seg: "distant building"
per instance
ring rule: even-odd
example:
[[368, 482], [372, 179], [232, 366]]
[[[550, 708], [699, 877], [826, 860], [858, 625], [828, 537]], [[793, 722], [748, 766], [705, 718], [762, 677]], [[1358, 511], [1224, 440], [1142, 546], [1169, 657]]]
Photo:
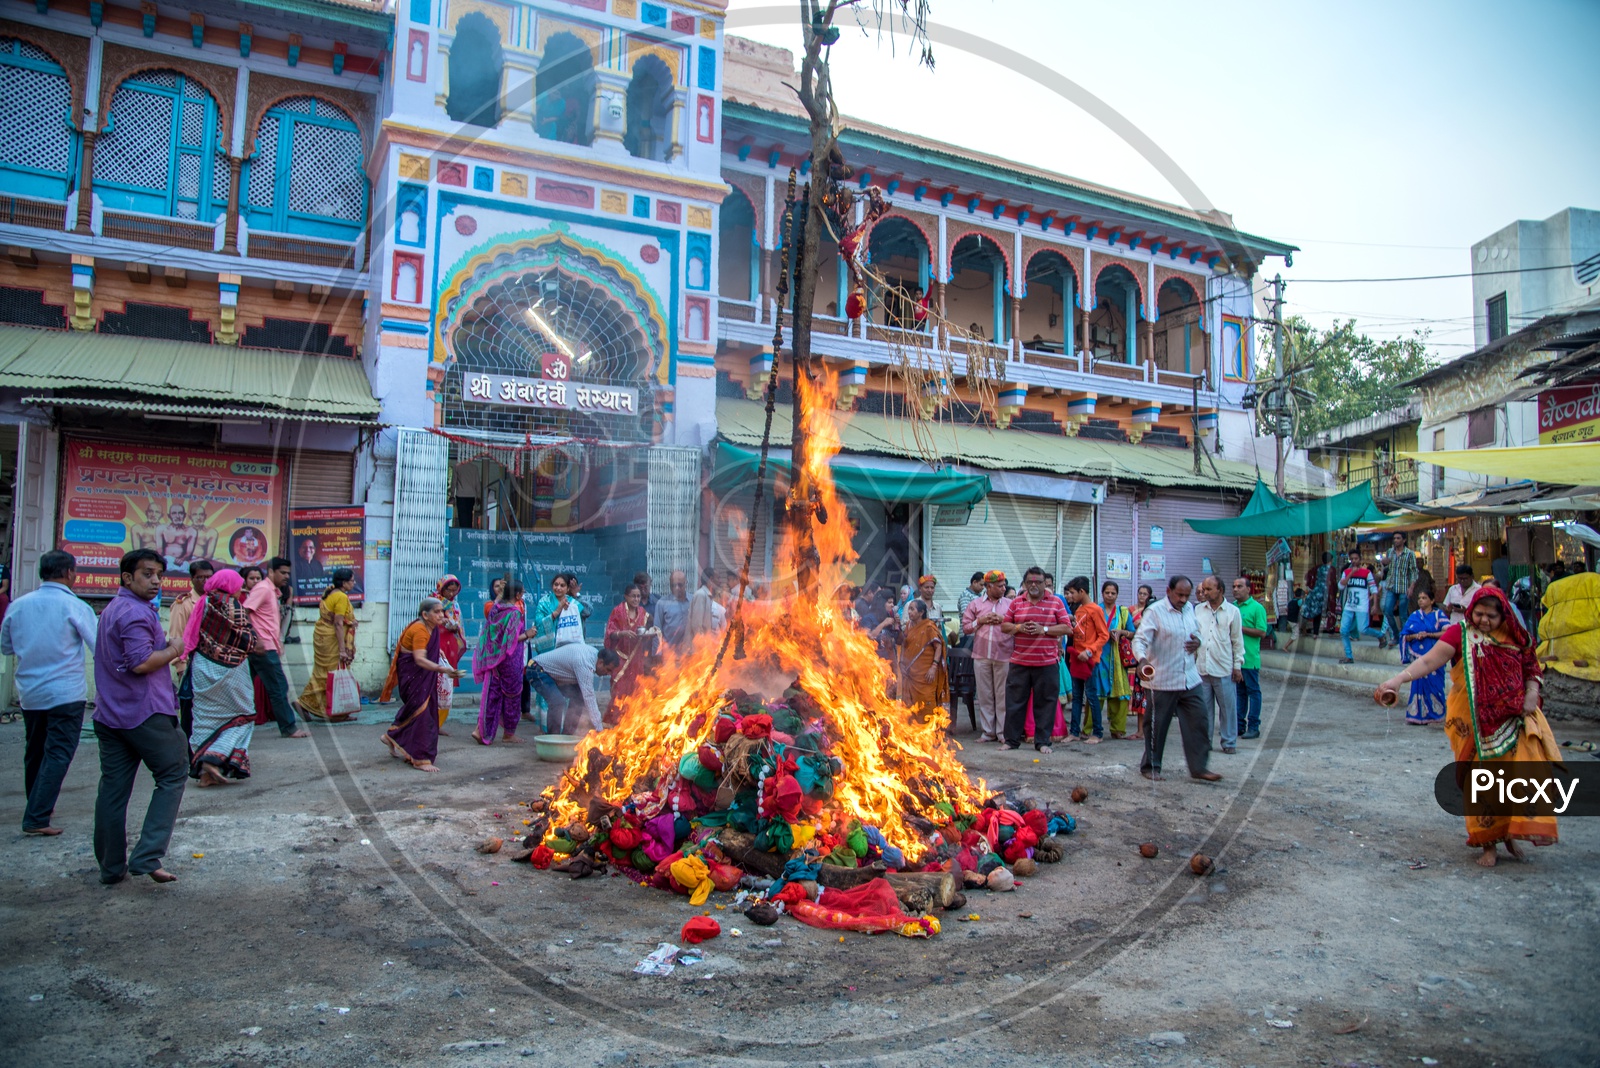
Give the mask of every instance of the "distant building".
[[1600, 211], [1570, 207], [1542, 221], [1517, 220], [1473, 245], [1471, 251], [1473, 287], [1475, 345], [1480, 349], [1546, 316], [1571, 309], [1600, 294]]

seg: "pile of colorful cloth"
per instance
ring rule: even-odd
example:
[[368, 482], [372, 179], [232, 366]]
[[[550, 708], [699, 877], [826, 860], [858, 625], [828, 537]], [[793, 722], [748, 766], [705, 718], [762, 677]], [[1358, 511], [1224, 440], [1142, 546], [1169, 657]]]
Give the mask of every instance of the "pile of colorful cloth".
[[[582, 818], [551, 827], [554, 791], [530, 805], [536, 815], [523, 860], [577, 877], [613, 869], [636, 882], [687, 897], [691, 905], [704, 905], [712, 893], [745, 889], [738, 903], [759, 906], [763, 917], [787, 913], [803, 923], [830, 929], [927, 937], [940, 931], [937, 917], [905, 911], [905, 897], [882, 875], [897, 872], [953, 872], [956, 887], [1010, 889], [1014, 884], [991, 874], [1031, 874], [1034, 860], [1059, 861], [1063, 852], [1052, 836], [1072, 832], [1075, 821], [1034, 802], [993, 798], [981, 809], [964, 811], [952, 800], [931, 800], [911, 823], [922, 834], [923, 845], [909, 858], [880, 831], [834, 806], [835, 783], [844, 772], [825, 718], [810, 695], [793, 687], [776, 701], [763, 701], [738, 690], [730, 691], [709, 722], [694, 724], [692, 744], [666, 773], [636, 785], [629, 799], [617, 805], [592, 795]], [[849, 870], [852, 876], [824, 875], [824, 868]]]

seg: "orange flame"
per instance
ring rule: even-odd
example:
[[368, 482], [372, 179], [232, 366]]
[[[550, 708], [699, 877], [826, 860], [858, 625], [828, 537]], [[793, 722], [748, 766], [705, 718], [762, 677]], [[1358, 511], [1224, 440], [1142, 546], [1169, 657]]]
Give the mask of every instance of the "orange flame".
[[[813, 523], [823, 594], [814, 605], [797, 596], [743, 604], [747, 659], [726, 658], [715, 678], [710, 677], [722, 636], [702, 635], [681, 659], [667, 652], [665, 663], [617, 704], [622, 713], [616, 727], [584, 737], [577, 761], [554, 790], [555, 827], [581, 819], [590, 796], [621, 804], [642, 784], [671, 781], [681, 757], [704, 743], [727, 690], [736, 688], [773, 699], [795, 683], [820, 705], [834, 756], [843, 763], [831, 797], [815, 821], [825, 829], [853, 818], [878, 828], [888, 842], [914, 859], [928, 843], [909, 819], [916, 816], [943, 825], [949, 818], [934, 806], [948, 800], [959, 810], [976, 810], [985, 795], [983, 781], [972, 782], [946, 736], [944, 714], [924, 717], [886, 693], [893, 674], [866, 633], [846, 618], [836, 598], [826, 595], [843, 583], [856, 561], [849, 519], [837, 496], [828, 461], [839, 451], [838, 433], [830, 415], [837, 381], [811, 386], [801, 379], [812, 445], [805, 472], [827, 521]], [[595, 787], [583, 782], [591, 749], [611, 759]], [[787, 528], [774, 560], [790, 561], [792, 533]]]

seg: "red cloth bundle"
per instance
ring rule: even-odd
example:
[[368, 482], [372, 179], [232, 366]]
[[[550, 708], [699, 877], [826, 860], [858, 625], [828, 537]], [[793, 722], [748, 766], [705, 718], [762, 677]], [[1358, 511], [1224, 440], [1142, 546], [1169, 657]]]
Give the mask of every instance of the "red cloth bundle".
[[549, 847], [542, 843], [533, 849], [529, 861], [537, 869], [548, 869], [552, 863], [555, 854]]
[[715, 919], [705, 916], [693, 916], [683, 926], [680, 933], [680, 940], [689, 945], [693, 945], [719, 936], [721, 932], [720, 926]]
[[772, 716], [763, 713], [741, 717], [738, 730], [747, 737], [753, 740], [767, 739], [771, 735], [772, 727]]
[[905, 924], [915, 922], [917, 918], [904, 913], [892, 888], [885, 879], [877, 878], [850, 889], [824, 889], [815, 903], [803, 900], [789, 904], [789, 910], [797, 919], [813, 927], [874, 933], [899, 930]]

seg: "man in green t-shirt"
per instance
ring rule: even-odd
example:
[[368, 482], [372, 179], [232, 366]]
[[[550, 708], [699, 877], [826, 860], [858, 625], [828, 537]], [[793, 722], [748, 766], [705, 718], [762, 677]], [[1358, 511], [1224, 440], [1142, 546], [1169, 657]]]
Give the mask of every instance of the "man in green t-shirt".
[[1258, 739], [1260, 734], [1261, 691], [1260, 687], [1261, 639], [1269, 632], [1265, 607], [1252, 597], [1250, 581], [1242, 576], [1234, 580], [1232, 586], [1233, 599], [1240, 614], [1244, 648], [1244, 656], [1240, 681], [1236, 683], [1236, 703], [1240, 739]]

